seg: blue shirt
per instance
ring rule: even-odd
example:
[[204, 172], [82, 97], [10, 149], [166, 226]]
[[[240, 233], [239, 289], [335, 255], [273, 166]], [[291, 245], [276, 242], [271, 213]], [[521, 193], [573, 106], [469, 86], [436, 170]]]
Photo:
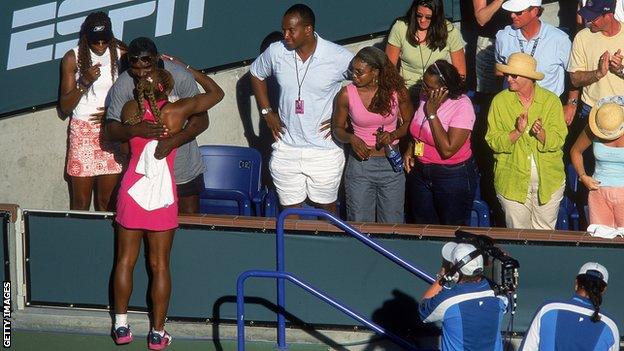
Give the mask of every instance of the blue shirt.
[[[250, 72], [256, 78], [263, 80], [271, 76], [275, 76], [280, 87], [279, 98], [279, 116], [285, 127], [284, 133], [281, 140], [287, 145], [305, 148], [327, 149], [335, 149], [339, 146], [330, 138], [325, 138], [326, 132], [318, 131], [322, 122], [331, 118], [332, 114], [334, 97], [342, 87], [342, 83], [347, 77], [347, 73], [353, 54], [343, 47], [323, 39], [317, 35], [317, 44], [314, 53], [304, 63], [294, 50], [289, 50], [282, 41], [276, 42], [269, 46], [251, 65]], [[297, 113], [294, 102], [299, 99], [303, 101], [303, 113]]]
[[501, 329], [502, 318], [506, 308], [506, 302], [502, 299], [495, 296], [487, 281], [484, 279], [479, 282], [473, 283], [461, 283], [449, 289], [444, 289], [434, 297], [422, 300], [419, 307], [419, 314], [424, 323], [442, 321], [442, 345], [441, 350], [445, 351], [452, 350], [492, 350], [497, 351], [502, 350]]
[[595, 158], [595, 171], [592, 177], [601, 182], [600, 183], [600, 187], [624, 187], [624, 177], [621, 175], [624, 174], [624, 147], [615, 147], [606, 145], [598, 140], [593, 140], [593, 151]]
[[[517, 52], [523, 52], [529, 54], [535, 49], [533, 56], [537, 62], [537, 71], [542, 73], [546, 76], [541, 81], [537, 81], [538, 85], [552, 92], [560, 97], [564, 90], [566, 69], [569, 61], [571, 50], [571, 42], [567, 34], [555, 27], [542, 21], [539, 32], [537, 36], [528, 41], [526, 39], [519, 29], [514, 29], [510, 24], [496, 34], [495, 50], [496, 48], [495, 58], [497, 63], [506, 64], [510, 55]], [[505, 88], [508, 86], [505, 81]]]
[[593, 306], [589, 299], [575, 295], [568, 301], [564, 301], [547, 303], [539, 308], [523, 341], [519, 350], [525, 350], [530, 351], [535, 350], [546, 351], [553, 350], [580, 351], [619, 350], [619, 334], [616, 322], [600, 312], [601, 320], [594, 323], [590, 318], [594, 312]]

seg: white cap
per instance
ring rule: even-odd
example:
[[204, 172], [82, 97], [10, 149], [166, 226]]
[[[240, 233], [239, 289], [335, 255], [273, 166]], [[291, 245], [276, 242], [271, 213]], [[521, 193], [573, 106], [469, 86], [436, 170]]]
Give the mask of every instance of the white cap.
[[507, 11], [512, 12], [522, 11], [532, 6], [542, 7], [542, 0], [508, 0], [502, 4], [502, 8]]
[[[465, 257], [477, 250], [476, 247], [470, 244], [461, 243], [455, 246], [452, 252], [452, 263], [455, 264], [460, 261]], [[483, 256], [479, 255], [470, 261], [460, 268], [460, 272], [465, 275], [471, 276], [475, 274], [478, 270], [483, 270]]]
[[584, 274], [594, 276], [599, 278], [607, 284], [609, 276], [607, 269], [602, 265], [598, 263], [594, 262], [586, 262], [580, 269], [578, 275]]
[[447, 261], [452, 263], [453, 261], [452, 252], [458, 244], [454, 242], [447, 242], [443, 247], [441, 252], [443, 259]]

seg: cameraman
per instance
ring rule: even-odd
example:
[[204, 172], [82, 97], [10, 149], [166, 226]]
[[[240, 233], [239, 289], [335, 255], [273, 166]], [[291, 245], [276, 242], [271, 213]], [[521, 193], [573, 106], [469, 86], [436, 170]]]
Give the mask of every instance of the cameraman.
[[503, 314], [506, 310], [506, 300], [496, 297], [489, 283], [482, 274], [484, 264], [482, 255], [472, 244], [450, 242], [442, 248], [442, 255], [445, 261], [442, 266], [438, 278], [424, 294], [420, 303], [419, 310], [420, 316], [425, 323], [430, 322], [442, 321], [442, 351], [457, 350], [502, 350], [501, 326]]
[[539, 308], [521, 345], [519, 350], [538, 350], [542, 351], [557, 350], [573, 351], [578, 350], [619, 350], [619, 332], [615, 322], [600, 311], [603, 295], [606, 289], [609, 277], [607, 269], [599, 263], [588, 262], [581, 267], [575, 281], [575, 294], [570, 300], [548, 303]]

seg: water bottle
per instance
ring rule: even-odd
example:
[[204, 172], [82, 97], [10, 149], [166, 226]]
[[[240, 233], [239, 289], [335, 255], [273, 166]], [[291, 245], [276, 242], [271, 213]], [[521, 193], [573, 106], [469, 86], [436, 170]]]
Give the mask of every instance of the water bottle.
[[[393, 146], [392, 143], [384, 146], [385, 155], [390, 163], [394, 172], [398, 173], [403, 171], [403, 162], [401, 154], [397, 146]], [[377, 129], [378, 132], [383, 132], [384, 130], [383, 126]]]

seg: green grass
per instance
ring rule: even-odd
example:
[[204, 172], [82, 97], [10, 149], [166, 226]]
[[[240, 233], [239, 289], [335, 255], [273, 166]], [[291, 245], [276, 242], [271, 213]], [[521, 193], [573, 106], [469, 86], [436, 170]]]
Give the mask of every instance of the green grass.
[[[40, 350], [89, 351], [112, 350], [123, 351], [146, 350], [147, 346], [146, 336], [136, 336], [133, 342], [128, 345], [116, 346], [110, 336], [98, 335], [59, 333], [20, 331], [13, 330], [11, 340], [11, 350], [16, 350], [33, 351]], [[165, 350], [191, 350], [214, 351], [236, 351], [236, 341], [226, 340], [220, 342], [220, 348], [217, 348], [213, 340], [196, 340], [175, 338], [175, 334], [172, 344]], [[264, 351], [275, 350], [275, 344], [268, 342], [248, 342], [246, 345], [246, 350], [251, 351]], [[300, 351], [307, 351], [328, 350], [328, 346], [303, 344], [289, 344], [289, 350]]]

